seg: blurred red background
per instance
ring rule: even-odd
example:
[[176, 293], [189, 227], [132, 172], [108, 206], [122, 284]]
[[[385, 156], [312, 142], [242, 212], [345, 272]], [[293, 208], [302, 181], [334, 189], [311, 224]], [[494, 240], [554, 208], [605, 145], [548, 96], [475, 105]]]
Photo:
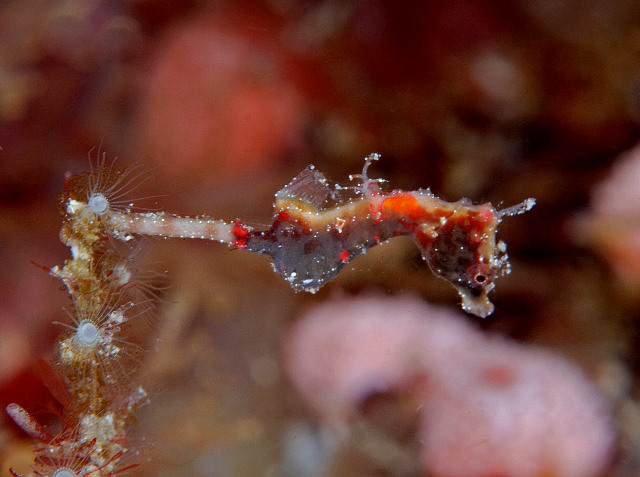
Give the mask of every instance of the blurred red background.
[[[341, 183], [361, 169], [365, 155], [375, 151], [383, 154], [370, 173], [388, 179], [392, 188], [429, 188], [447, 200], [469, 199], [508, 206], [532, 196], [539, 202], [532, 212], [504, 223], [499, 236], [508, 243], [514, 273], [500, 280], [493, 295], [497, 312], [478, 326], [524, 341], [545, 345], [578, 361], [612, 402], [620, 431], [618, 454], [609, 475], [624, 476], [640, 473], [640, 390], [638, 386], [639, 282], [621, 284], [603, 241], [577, 240], [568, 224], [589, 207], [590, 193], [623, 151], [635, 146], [640, 136], [640, 4], [630, 0], [585, 3], [577, 0], [408, 2], [384, 0], [267, 0], [255, 2], [135, 0], [12, 0], [0, 4], [0, 338], [0, 404], [17, 401], [36, 406], [44, 393], [33, 370], [37, 358], [50, 358], [67, 298], [59, 283], [31, 263], [61, 265], [69, 252], [58, 241], [59, 216], [57, 198], [65, 171], [86, 171], [89, 151], [99, 147], [122, 165], [140, 162], [154, 177], [135, 191], [138, 197], [164, 195], [138, 204], [182, 214], [208, 214], [225, 219], [242, 218], [257, 226], [270, 222], [272, 195], [309, 163]], [[312, 419], [282, 373], [280, 342], [301, 309], [337, 295], [376, 289], [389, 293], [408, 291], [452, 307], [458, 299], [448, 285], [432, 277], [412, 243], [399, 239], [364, 256], [315, 296], [294, 294], [263, 258], [208, 243], [157, 240], [149, 261], [167, 272], [169, 289], [151, 329], [139, 333], [150, 352], [138, 378], [151, 392], [152, 404], [141, 413], [133, 442], [146, 450], [134, 475], [282, 475], [292, 429], [308, 428], [321, 448]], [[28, 471], [30, 442], [5, 417], [0, 428], [0, 465]], [[331, 475], [387, 475], [356, 450], [345, 449], [330, 462]], [[384, 415], [395, 400], [377, 410]]]

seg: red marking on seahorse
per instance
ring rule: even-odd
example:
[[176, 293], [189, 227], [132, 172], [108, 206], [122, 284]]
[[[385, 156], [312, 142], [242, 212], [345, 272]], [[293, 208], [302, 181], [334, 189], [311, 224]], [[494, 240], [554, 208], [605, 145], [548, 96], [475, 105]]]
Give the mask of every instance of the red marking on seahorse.
[[245, 227], [242, 225], [241, 221], [236, 219], [234, 222], [234, 228], [233, 226], [232, 232], [237, 238], [241, 239], [245, 239], [250, 235], [250, 231]]
[[275, 219], [279, 222], [284, 222], [288, 220], [289, 219], [289, 215], [285, 210], [281, 210], [277, 212], [277, 219]]
[[483, 235], [486, 231], [487, 227], [495, 223], [496, 217], [494, 209], [490, 206], [484, 205], [476, 213], [468, 217], [468, 232], [469, 236], [468, 238], [469, 242], [476, 244], [483, 242]]
[[236, 239], [231, 242], [233, 246], [234, 246], [240, 249], [245, 249], [247, 245], [246, 243], [246, 239]]
[[383, 203], [378, 203], [370, 202], [369, 206], [370, 214], [372, 215], [374, 224], [379, 224], [385, 217], [386, 219], [386, 215], [382, 213], [382, 207]]
[[236, 239], [232, 241], [233, 245], [240, 249], [246, 248], [247, 244], [247, 239], [250, 235], [250, 230], [243, 226], [240, 220], [236, 219], [234, 222], [234, 226], [232, 232]]
[[382, 203], [380, 209], [385, 212], [405, 217], [410, 220], [418, 220], [424, 214], [424, 208], [419, 205], [416, 198], [407, 194], [395, 196], [386, 198]]
[[342, 251], [339, 256], [340, 260], [341, 260], [345, 263], [347, 263], [349, 260], [349, 251], [345, 249], [345, 250]]
[[489, 205], [484, 205], [479, 211], [477, 215], [477, 219], [483, 223], [490, 223], [494, 221], [495, 219], [495, 212], [493, 208]]

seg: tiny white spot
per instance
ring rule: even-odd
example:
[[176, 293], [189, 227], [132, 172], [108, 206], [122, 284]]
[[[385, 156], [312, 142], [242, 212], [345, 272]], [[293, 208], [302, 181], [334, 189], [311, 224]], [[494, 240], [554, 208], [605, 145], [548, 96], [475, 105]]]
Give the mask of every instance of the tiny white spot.
[[89, 346], [94, 344], [98, 339], [99, 334], [98, 329], [94, 323], [90, 321], [82, 321], [78, 326], [76, 330], [76, 334], [74, 338], [74, 341], [81, 346]]
[[88, 210], [93, 213], [97, 215], [101, 215], [105, 213], [109, 210], [109, 201], [102, 193], [98, 193], [91, 196], [88, 201], [87, 206]]

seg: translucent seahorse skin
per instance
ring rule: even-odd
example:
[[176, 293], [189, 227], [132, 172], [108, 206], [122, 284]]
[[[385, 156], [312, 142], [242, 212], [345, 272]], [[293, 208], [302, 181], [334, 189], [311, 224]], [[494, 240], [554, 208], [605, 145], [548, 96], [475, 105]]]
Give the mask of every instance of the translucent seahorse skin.
[[393, 193], [370, 200], [365, 198], [329, 210], [321, 211], [293, 200], [276, 201], [276, 213], [272, 228], [263, 232], [252, 232], [247, 239], [246, 249], [272, 256], [274, 268], [296, 289], [315, 292], [326, 282], [334, 278], [349, 261], [371, 248], [396, 236], [407, 235], [413, 238], [433, 272], [452, 283], [460, 291], [464, 309], [485, 317], [494, 309], [486, 295], [493, 287], [493, 281], [501, 272], [502, 266], [495, 257], [495, 229], [499, 222], [498, 213], [489, 205], [473, 207], [460, 202], [452, 204], [439, 200], [426, 191]]
[[296, 289], [314, 293], [325, 283], [335, 277], [347, 263], [370, 248], [394, 237], [403, 235], [412, 237], [433, 272], [453, 285], [461, 296], [463, 309], [484, 318], [493, 312], [493, 305], [486, 296], [494, 287], [494, 279], [509, 271], [504, 243], [496, 243], [496, 229], [503, 216], [521, 212], [523, 208], [530, 208], [534, 203], [504, 213], [496, 210], [490, 203], [475, 206], [465, 199], [452, 203], [441, 200], [427, 190], [364, 194], [361, 198], [327, 209], [320, 209], [309, 202], [287, 194], [276, 195], [274, 222], [267, 231], [249, 231], [236, 224], [237, 237], [242, 248], [271, 256], [274, 268]]

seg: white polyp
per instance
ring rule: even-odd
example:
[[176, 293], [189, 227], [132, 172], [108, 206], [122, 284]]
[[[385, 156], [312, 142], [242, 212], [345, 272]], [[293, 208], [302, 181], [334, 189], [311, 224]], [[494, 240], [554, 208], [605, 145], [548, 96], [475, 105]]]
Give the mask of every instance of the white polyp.
[[132, 275], [131, 273], [124, 264], [119, 264], [114, 267], [114, 273], [117, 278], [116, 283], [121, 286], [127, 284], [131, 279]]
[[52, 475], [52, 477], [78, 477], [78, 474], [72, 470], [67, 468], [60, 468], [55, 471]]
[[88, 200], [87, 206], [90, 212], [99, 215], [106, 213], [109, 209], [109, 202], [107, 198], [101, 193], [97, 193], [90, 196]]
[[78, 325], [74, 339], [79, 345], [84, 346], [89, 346], [95, 343], [98, 339], [99, 332], [98, 329], [94, 323], [90, 321], [83, 321]]
[[121, 324], [125, 321], [124, 314], [122, 310], [117, 310], [109, 314], [109, 323]]
[[73, 215], [79, 210], [81, 210], [84, 208], [84, 204], [81, 202], [77, 201], [73, 199], [69, 199], [68, 203], [67, 204], [66, 210], [68, 214]]

